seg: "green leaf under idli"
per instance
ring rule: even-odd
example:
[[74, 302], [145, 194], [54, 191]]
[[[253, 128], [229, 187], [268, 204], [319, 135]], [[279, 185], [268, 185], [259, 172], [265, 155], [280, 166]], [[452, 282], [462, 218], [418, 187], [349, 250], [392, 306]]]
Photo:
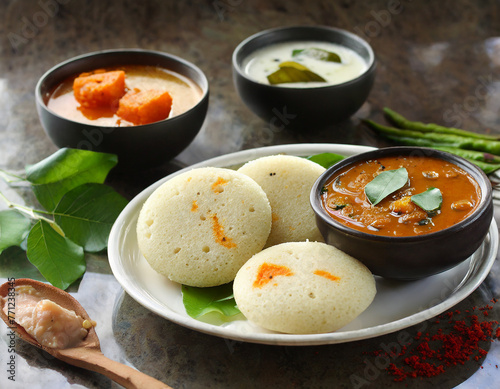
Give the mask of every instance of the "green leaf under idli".
[[182, 288], [183, 303], [185, 307], [187, 314], [193, 318], [198, 319], [203, 316], [212, 313], [217, 313], [223, 321], [230, 321], [234, 317], [241, 313], [236, 304], [233, 294], [233, 283], [229, 283], [219, 286], [202, 288], [183, 285]]
[[319, 154], [318, 154], [307, 157], [307, 159], [317, 163], [322, 166], [326, 169], [332, 166], [336, 163], [344, 159], [345, 157], [341, 155], [333, 153], [321, 153]]

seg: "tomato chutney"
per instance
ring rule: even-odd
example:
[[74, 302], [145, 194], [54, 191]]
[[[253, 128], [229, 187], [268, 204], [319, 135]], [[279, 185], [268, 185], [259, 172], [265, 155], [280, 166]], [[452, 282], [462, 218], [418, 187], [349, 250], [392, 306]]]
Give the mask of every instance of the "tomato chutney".
[[[322, 188], [321, 202], [328, 215], [338, 222], [356, 230], [376, 235], [404, 237], [430, 233], [448, 228], [462, 221], [474, 212], [481, 200], [481, 190], [479, 185], [471, 175], [455, 164], [436, 157], [400, 155], [402, 156], [389, 156], [357, 162], [345, 167], [331, 177]], [[389, 194], [373, 206], [365, 194], [365, 187], [382, 172], [403, 168], [407, 168], [408, 180], [402, 187]], [[430, 211], [425, 210], [412, 201], [412, 196], [422, 193], [432, 188], [438, 188], [442, 196], [442, 203], [438, 209]]]

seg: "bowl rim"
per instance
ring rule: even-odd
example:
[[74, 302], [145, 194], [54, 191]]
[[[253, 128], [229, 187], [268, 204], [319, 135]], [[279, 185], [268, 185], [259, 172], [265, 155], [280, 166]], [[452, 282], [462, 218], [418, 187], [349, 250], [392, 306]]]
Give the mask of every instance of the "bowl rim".
[[[131, 128], [142, 128], [159, 124], [169, 121], [177, 121], [186, 116], [197, 107], [205, 104], [210, 92], [210, 86], [206, 75], [198, 66], [193, 63], [175, 55], [169, 53], [156, 50], [152, 50], [137, 48], [121, 48], [117, 49], [108, 49], [95, 51], [78, 55], [67, 59], [57, 64], [50, 68], [39, 78], [35, 87], [35, 98], [37, 106], [50, 114], [60, 119], [90, 127], [97, 128], [111, 128], [115, 130], [124, 131]], [[106, 126], [89, 123], [84, 123], [76, 121], [60, 115], [49, 109], [44, 100], [41, 92], [42, 86], [48, 77], [54, 72], [75, 62], [84, 60], [93, 56], [105, 56], [114, 54], [127, 54], [150, 55], [155, 55], [173, 60], [195, 71], [201, 78], [205, 85], [201, 85], [197, 82], [193, 81], [199, 86], [203, 93], [199, 101], [192, 107], [186, 111], [178, 115], [148, 124], [129, 126]]]
[[[242, 49], [251, 42], [266, 35], [282, 31], [302, 29], [307, 30], [311, 30], [335, 32], [348, 37], [359, 42], [362, 46], [366, 48], [369, 54], [369, 61], [367, 61], [367, 67], [365, 71], [353, 79], [337, 84], [330, 84], [303, 88], [290, 86], [286, 86], [286, 90], [298, 91], [311, 90], [318, 90], [330, 88], [338, 88], [347, 86], [367, 77], [374, 72], [377, 65], [376, 57], [373, 49], [369, 43], [358, 35], [344, 29], [323, 25], [292, 25], [294, 26], [277, 27], [260, 31], [246, 38], [237, 45], [232, 54], [232, 67], [235, 72], [249, 82], [265, 87], [282, 90], [284, 86], [267, 84], [259, 82], [248, 76], [246, 72], [241, 67], [237, 58]], [[324, 39], [325, 42], [329, 42], [329, 40]], [[317, 41], [322, 41], [319, 37]], [[264, 45], [259, 48], [268, 46]]]
[[[478, 220], [488, 209], [492, 204], [492, 190], [491, 185], [487, 176], [481, 169], [471, 162], [459, 156], [447, 152], [426, 147], [412, 146], [393, 146], [372, 150], [343, 159], [326, 170], [315, 182], [312, 187], [310, 194], [310, 204], [316, 216], [329, 226], [347, 235], [364, 240], [391, 243], [413, 243], [421, 241], [430, 241], [435, 239], [439, 239], [464, 229], [471, 224]], [[324, 184], [335, 173], [341, 169], [353, 163], [375, 157], [380, 153], [384, 156], [400, 153], [405, 154], [410, 154], [413, 152], [418, 152], [445, 160], [454, 164], [466, 171], [477, 183], [481, 191], [481, 199], [475, 211], [470, 215], [456, 224], [441, 230], [424, 234], [412, 236], [391, 236], [377, 235], [353, 229], [339, 222], [328, 215], [324, 209], [319, 195], [320, 189]]]

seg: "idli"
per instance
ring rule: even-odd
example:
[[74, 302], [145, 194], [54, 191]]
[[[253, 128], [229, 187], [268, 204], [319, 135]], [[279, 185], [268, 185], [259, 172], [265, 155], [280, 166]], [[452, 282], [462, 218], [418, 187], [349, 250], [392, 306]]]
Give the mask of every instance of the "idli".
[[309, 198], [311, 189], [315, 181], [325, 170], [321, 165], [300, 157], [283, 155], [275, 155], [256, 159], [245, 164], [238, 171], [245, 174], [253, 179], [263, 188], [270, 202], [272, 211], [272, 229], [265, 247], [287, 242], [309, 240], [323, 242], [324, 240], [316, 224], [314, 212], [311, 207]]
[[324, 333], [334, 331], [346, 325], [363, 312], [372, 302], [376, 293], [376, 289], [374, 277], [367, 267], [357, 260], [334, 247], [321, 242], [290, 242], [268, 248], [255, 255], [238, 271], [233, 284], [234, 296], [238, 307], [248, 320], [266, 329], [285, 333], [300, 334]]
[[174, 177], [157, 188], [145, 202], [139, 214], [137, 225], [137, 237], [140, 251], [154, 270], [173, 281], [190, 286], [204, 287], [220, 285], [232, 281], [240, 267], [253, 255], [262, 249], [268, 237], [271, 227], [271, 209], [266, 194], [255, 181], [243, 174], [229, 169], [206, 167], [191, 170]]

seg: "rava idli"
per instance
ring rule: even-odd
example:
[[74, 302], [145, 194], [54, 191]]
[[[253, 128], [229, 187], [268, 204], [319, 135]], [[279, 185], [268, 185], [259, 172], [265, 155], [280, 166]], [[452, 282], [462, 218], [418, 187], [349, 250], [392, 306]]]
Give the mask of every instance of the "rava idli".
[[263, 248], [271, 229], [271, 209], [266, 194], [255, 181], [243, 174], [229, 169], [206, 167], [191, 170], [174, 177], [157, 188], [145, 202], [139, 214], [137, 225], [137, 237], [140, 251], [154, 270], [173, 281], [190, 286], [204, 287], [220, 285], [232, 281], [240, 267], [253, 255]]
[[311, 207], [309, 198], [311, 189], [315, 181], [325, 170], [321, 165], [300, 157], [283, 155], [274, 155], [256, 159], [245, 164], [238, 171], [247, 175], [253, 179], [263, 188], [270, 202], [272, 211], [272, 229], [265, 247], [287, 242], [294, 242], [309, 240], [323, 242], [323, 238], [317, 227], [314, 213]]
[[290, 242], [268, 248], [255, 255], [238, 271], [233, 284], [234, 296], [238, 307], [248, 320], [266, 329], [285, 333], [300, 334], [324, 333], [334, 331], [346, 325], [363, 312], [372, 302], [376, 293], [376, 287], [374, 277], [365, 265], [334, 247], [320, 242]]

